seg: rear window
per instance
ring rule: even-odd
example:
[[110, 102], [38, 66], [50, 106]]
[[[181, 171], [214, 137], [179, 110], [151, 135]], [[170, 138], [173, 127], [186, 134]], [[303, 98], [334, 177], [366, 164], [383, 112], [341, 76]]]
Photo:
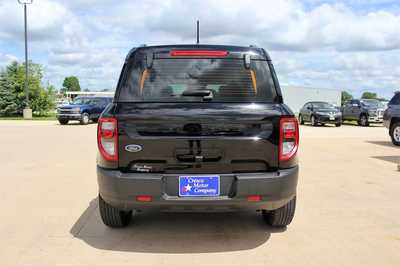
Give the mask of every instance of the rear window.
[[[154, 60], [151, 68], [146, 68], [145, 60], [138, 60], [127, 68], [127, 74], [121, 84], [119, 99], [120, 102], [200, 102], [205, 100], [215, 102], [272, 102], [275, 98], [275, 89], [269, 66], [267, 61], [259, 60], [252, 60], [250, 68], [246, 68], [242, 59], [224, 58], [165, 58]], [[202, 96], [184, 95], [189, 91], [203, 91], [210, 92], [209, 96], [205, 98]]]

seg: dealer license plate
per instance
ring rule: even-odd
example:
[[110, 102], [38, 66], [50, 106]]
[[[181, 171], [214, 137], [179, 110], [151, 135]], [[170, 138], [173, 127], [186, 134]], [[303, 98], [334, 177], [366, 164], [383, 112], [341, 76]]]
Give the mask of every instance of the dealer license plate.
[[179, 197], [214, 197], [220, 195], [220, 176], [216, 175], [211, 175], [207, 176], [179, 176]]

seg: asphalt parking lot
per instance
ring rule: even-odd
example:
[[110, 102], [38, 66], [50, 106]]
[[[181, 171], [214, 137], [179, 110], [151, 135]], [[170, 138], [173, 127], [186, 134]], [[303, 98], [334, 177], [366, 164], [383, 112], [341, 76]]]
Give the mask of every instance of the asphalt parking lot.
[[385, 128], [378, 126], [366, 128], [348, 125], [337, 128], [301, 126], [300, 164], [301, 168], [296, 215], [291, 225], [285, 230], [272, 229], [263, 223], [259, 214], [254, 212], [206, 214], [140, 213], [129, 228], [116, 230], [106, 228], [100, 220], [97, 203], [97, 184], [95, 171], [96, 147], [96, 125], [83, 126], [77, 125], [60, 126], [54, 121], [40, 122], [0, 121], [1, 136], [0, 141], [1, 180], [0, 191], [0, 265], [218, 265], [400, 265], [400, 173], [397, 169], [400, 149], [392, 145]]

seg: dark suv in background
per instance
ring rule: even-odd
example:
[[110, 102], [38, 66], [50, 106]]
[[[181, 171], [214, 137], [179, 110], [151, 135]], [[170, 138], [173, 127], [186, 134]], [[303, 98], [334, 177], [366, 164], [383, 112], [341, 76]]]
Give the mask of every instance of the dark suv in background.
[[88, 124], [90, 120], [96, 123], [100, 115], [107, 106], [109, 104], [112, 102], [112, 97], [76, 97], [73, 102], [69, 104], [63, 105], [57, 108], [57, 118], [60, 124], [64, 125], [73, 120], [80, 121], [80, 123], [84, 125]]
[[389, 130], [389, 134], [392, 140], [393, 144], [400, 146], [400, 92], [397, 92], [393, 97], [388, 104], [388, 108], [385, 110], [383, 118], [384, 120], [384, 124]]
[[303, 124], [306, 122], [310, 122], [312, 126], [316, 126], [319, 124], [323, 125], [328, 124], [333, 124], [337, 126], [335, 127], [340, 127], [342, 124], [342, 114], [338, 108], [333, 105], [326, 102], [307, 102], [301, 109], [299, 113], [299, 124]]
[[267, 223], [273, 226], [286, 226], [291, 222], [295, 212], [298, 171], [297, 153], [299, 140], [298, 124], [293, 112], [283, 103], [281, 90], [269, 55], [262, 48], [208, 45], [177, 45], [173, 46], [149, 46], [133, 49], [127, 56], [119, 81], [113, 103], [106, 108], [99, 120], [98, 127], [98, 146], [97, 173], [99, 188], [99, 209], [103, 223], [111, 227], [122, 227], [129, 224], [133, 210], [157, 209], [163, 211], [234, 211], [244, 209], [260, 210]]
[[359, 125], [364, 126], [369, 126], [370, 123], [383, 123], [383, 114], [385, 106], [379, 100], [371, 99], [363, 99], [359, 100], [357, 99], [353, 99], [346, 103], [342, 108], [342, 112], [343, 120], [353, 121], [357, 121]]

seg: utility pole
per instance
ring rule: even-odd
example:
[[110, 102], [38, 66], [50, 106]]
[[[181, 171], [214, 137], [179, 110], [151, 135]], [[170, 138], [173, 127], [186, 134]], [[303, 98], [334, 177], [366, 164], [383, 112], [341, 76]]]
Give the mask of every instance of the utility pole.
[[32, 109], [29, 108], [29, 98], [28, 77], [28, 53], [27, 24], [27, 6], [28, 4], [32, 4], [33, 0], [18, 0], [18, 3], [23, 5], [24, 7], [24, 27], [25, 47], [25, 99], [26, 105], [23, 111], [23, 115], [24, 119], [32, 119]]
[[200, 38], [199, 33], [199, 20], [197, 20], [197, 44], [199, 44], [199, 36]]

